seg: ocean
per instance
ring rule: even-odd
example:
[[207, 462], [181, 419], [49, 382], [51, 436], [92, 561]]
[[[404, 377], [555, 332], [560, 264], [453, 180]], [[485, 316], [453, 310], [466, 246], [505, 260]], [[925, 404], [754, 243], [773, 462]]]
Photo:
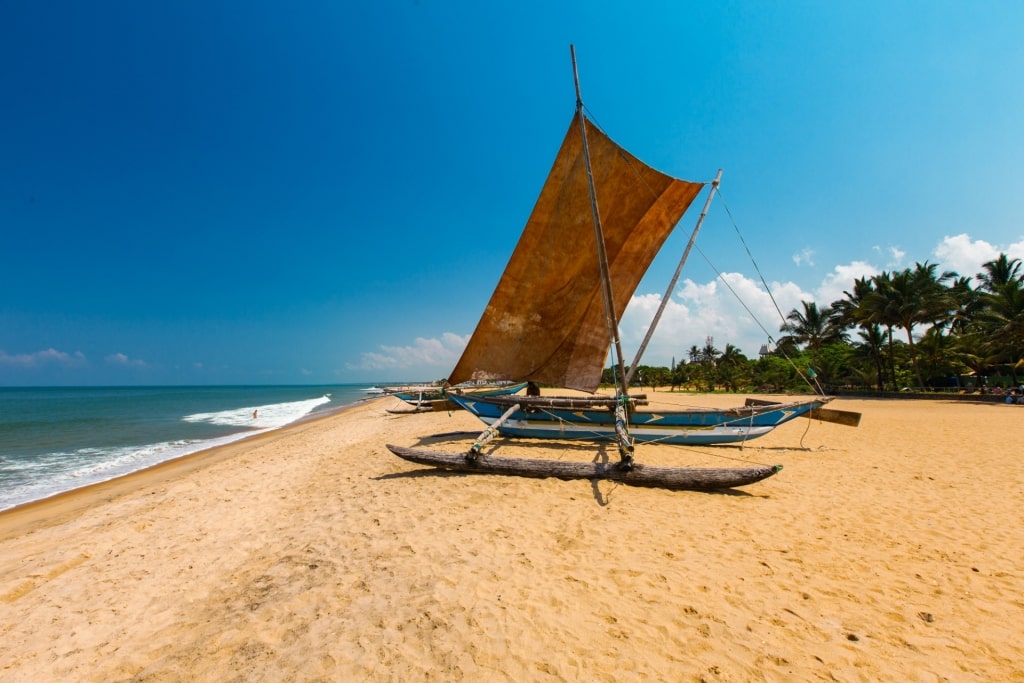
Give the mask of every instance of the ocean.
[[276, 429], [305, 418], [337, 410], [373, 396], [366, 383], [325, 386], [291, 386], [0, 388], [0, 511], [150, 467], [158, 463]]

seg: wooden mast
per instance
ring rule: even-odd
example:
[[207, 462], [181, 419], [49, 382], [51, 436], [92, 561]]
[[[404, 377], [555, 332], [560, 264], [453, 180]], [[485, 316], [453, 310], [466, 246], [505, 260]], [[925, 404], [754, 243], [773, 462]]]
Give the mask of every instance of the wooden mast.
[[608, 335], [614, 349], [618, 368], [617, 379], [616, 433], [621, 462], [620, 465], [628, 469], [633, 467], [633, 446], [627, 430], [628, 420], [624, 403], [628, 402], [628, 389], [626, 381], [624, 361], [619, 334], [610, 279], [610, 271], [593, 176], [586, 133], [586, 123], [584, 115], [574, 45], [570, 45], [576, 96], [576, 113], [580, 128], [583, 154], [585, 163], [592, 209], [599, 266]]

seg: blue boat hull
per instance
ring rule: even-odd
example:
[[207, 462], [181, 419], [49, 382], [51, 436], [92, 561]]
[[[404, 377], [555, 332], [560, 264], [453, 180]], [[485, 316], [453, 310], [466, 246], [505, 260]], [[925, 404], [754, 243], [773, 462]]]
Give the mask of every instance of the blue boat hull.
[[[630, 410], [628, 424], [630, 436], [638, 443], [661, 443], [683, 445], [708, 445], [744, 442], [765, 435], [778, 426], [824, 405], [830, 398], [766, 406], [748, 406], [729, 409], [701, 409], [681, 411], [656, 411], [638, 409]], [[596, 441], [615, 441], [614, 412], [605, 407], [585, 408], [546, 406], [537, 398], [534, 403], [521, 402], [523, 406], [498, 427], [498, 432], [503, 436], [530, 438]], [[492, 397], [463, 396], [452, 395], [451, 399], [489, 425], [494, 424], [517, 400], [511, 396], [499, 401]]]

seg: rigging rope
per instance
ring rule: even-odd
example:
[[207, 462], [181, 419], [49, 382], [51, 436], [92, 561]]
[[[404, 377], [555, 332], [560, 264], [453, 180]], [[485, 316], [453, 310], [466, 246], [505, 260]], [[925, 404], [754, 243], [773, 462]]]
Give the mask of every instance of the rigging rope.
[[[810, 377], [807, 376], [776, 342], [772, 335], [764, 326], [753, 312], [736, 292], [699, 246], [694, 246], [719, 279], [747, 312], [755, 323], [765, 334], [769, 342], [789, 363], [803, 381], [819, 395], [824, 395], [824, 390], [817, 381], [814, 371], [810, 369]], [[738, 227], [729, 209], [724, 196], [719, 188], [720, 203], [724, 208], [731, 224], [746, 252], [767, 294], [784, 325], [786, 324], [786, 319], [760, 269]]]
[[785, 317], [773, 295], [762, 273], [742, 235], [729, 209], [724, 196], [719, 187], [719, 194], [720, 200], [733, 227], [750, 260], [773, 304], [781, 319], [785, 322]]

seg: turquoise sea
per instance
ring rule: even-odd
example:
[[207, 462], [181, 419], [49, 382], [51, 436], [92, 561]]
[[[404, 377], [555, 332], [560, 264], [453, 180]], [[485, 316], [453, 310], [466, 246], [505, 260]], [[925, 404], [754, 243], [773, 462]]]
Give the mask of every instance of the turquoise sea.
[[322, 413], [336, 411], [373, 395], [365, 383], [323, 386], [124, 387], [49, 388], [0, 388], [0, 511], [9, 508], [143, 469], [161, 462], [279, 428]]

